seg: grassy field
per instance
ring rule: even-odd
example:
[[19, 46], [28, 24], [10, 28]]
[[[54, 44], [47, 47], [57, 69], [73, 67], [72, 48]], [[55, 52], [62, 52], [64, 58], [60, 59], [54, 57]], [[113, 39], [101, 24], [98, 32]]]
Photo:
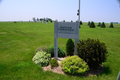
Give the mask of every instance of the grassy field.
[[[65, 75], [54, 73], [50, 71], [44, 72], [41, 67], [40, 67], [36, 65], [32, 62], [32, 58], [35, 54], [35, 50], [40, 47], [49, 47], [53, 45], [54, 43], [54, 24], [52, 23], [47, 24], [37, 23], [17, 23], [9, 22], [11, 23], [4, 22], [0, 22], [0, 80], [81, 80], [116, 80], [118, 73], [120, 70], [120, 24], [114, 24], [114, 27], [116, 28], [109, 28], [109, 25], [111, 24], [106, 23], [107, 28], [102, 28], [98, 27], [94, 28], [89, 28], [88, 24], [84, 22], [80, 29], [80, 34], [79, 38], [84, 40], [88, 38], [97, 39], [98, 39], [102, 42], [106, 43], [107, 48], [109, 53], [109, 58], [108, 56], [107, 62], [103, 63], [103, 64], [105, 68], [104, 72], [100, 74], [97, 76], [91, 76], [87, 77], [75, 76]], [[58, 40], [58, 44], [61, 48], [65, 50], [65, 46], [67, 41], [67, 39], [59, 38]]]

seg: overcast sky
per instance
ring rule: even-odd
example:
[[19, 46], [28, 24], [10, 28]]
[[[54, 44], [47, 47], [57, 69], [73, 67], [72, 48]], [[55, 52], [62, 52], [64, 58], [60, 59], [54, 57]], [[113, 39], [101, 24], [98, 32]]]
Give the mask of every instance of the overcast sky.
[[[77, 13], [79, 2], [79, 0], [2, 0], [0, 3], [0, 21], [21, 21], [19, 20], [27, 21], [32, 20], [33, 17], [38, 18], [42, 18], [46, 17], [50, 18], [54, 20], [63, 21], [63, 20], [68, 21], [72, 21], [70, 20], [76, 21], [78, 18]], [[81, 4], [80, 17], [81, 21], [86, 22], [90, 21], [99, 22], [108, 22], [106, 23], [113, 22], [119, 22], [120, 24], [120, 8], [118, 3], [117, 0], [81, 0]]]

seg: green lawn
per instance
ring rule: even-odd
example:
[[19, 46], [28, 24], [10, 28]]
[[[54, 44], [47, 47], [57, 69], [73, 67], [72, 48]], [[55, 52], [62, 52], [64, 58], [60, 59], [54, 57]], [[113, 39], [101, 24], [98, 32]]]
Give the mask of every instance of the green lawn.
[[[88, 24], [84, 22], [80, 29], [80, 34], [79, 38], [84, 40], [88, 38], [98, 39], [102, 42], [106, 43], [107, 48], [109, 53], [109, 58], [108, 56], [107, 62], [103, 63], [103, 64], [105, 68], [104, 72], [100, 74], [97, 76], [91, 76], [87, 77], [75, 76], [65, 75], [54, 73], [50, 71], [44, 72], [41, 67], [40, 67], [36, 65], [32, 62], [32, 58], [35, 54], [35, 50], [40, 47], [49, 47], [53, 45], [54, 43], [54, 24], [52, 23], [47, 24], [37, 23], [17, 23], [9, 22], [11, 23], [4, 22], [0, 22], [0, 80], [81, 80], [116, 80], [118, 73], [120, 70], [120, 24], [114, 24], [114, 28], [109, 28], [109, 25], [111, 24], [106, 23], [107, 28], [102, 28], [98, 27], [94, 28], [89, 28]], [[59, 38], [58, 40], [58, 44], [61, 48], [65, 50], [65, 46], [67, 41], [67, 39]]]

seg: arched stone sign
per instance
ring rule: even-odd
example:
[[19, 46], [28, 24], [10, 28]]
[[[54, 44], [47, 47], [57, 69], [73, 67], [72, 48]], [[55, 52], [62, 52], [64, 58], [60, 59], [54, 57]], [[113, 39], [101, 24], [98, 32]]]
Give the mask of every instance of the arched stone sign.
[[63, 38], [68, 38], [75, 39], [75, 44], [74, 55], [78, 55], [77, 54], [76, 46], [79, 41], [79, 27], [80, 25], [78, 21], [76, 22], [59, 22], [55, 21], [54, 24], [54, 58], [56, 58], [57, 60], [58, 56], [58, 37]]

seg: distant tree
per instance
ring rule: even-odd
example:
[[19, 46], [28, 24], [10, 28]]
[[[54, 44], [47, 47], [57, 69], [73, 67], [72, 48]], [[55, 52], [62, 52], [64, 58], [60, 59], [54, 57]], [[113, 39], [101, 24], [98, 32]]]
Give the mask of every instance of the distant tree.
[[35, 17], [32, 18], [34, 22], [37, 22], [37, 19], [36, 21]]
[[65, 20], [62, 21], [65, 22]]
[[105, 22], [102, 22], [101, 27], [101, 28], [105, 28], [106, 27], [104, 23]]
[[43, 18], [40, 18], [40, 22], [43, 22]]
[[72, 19], [71, 22], [73, 22]]
[[90, 25], [90, 21], [89, 20], [88, 25]]
[[80, 25], [82, 25], [82, 21], [80, 21]]
[[40, 21], [38, 17], [37, 20], [38, 23]]
[[112, 21], [109, 27], [111, 28], [114, 28]]
[[45, 22], [46, 20], [44, 17], [43, 21]]
[[91, 22], [89, 27], [91, 28], [95, 28], [95, 25], [93, 21]]
[[48, 18], [48, 22], [49, 20], [52, 24], [52, 19]]
[[100, 21], [97, 26], [101, 26], [101, 25]]

